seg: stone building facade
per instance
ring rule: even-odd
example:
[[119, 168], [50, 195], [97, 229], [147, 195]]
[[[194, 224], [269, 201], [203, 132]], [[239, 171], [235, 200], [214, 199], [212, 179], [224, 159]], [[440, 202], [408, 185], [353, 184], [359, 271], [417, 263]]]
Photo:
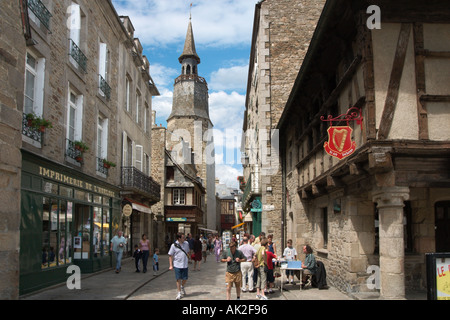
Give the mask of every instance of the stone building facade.
[[[426, 284], [425, 252], [449, 252], [449, 196], [450, 124], [448, 77], [450, 44], [448, 38], [450, 27], [450, 10], [443, 2], [400, 1], [349, 1], [327, 1], [320, 20], [277, 127], [280, 131], [280, 144], [286, 215], [283, 222], [286, 235], [299, 245], [310, 244], [318, 258], [325, 264], [329, 281], [343, 291], [354, 293], [368, 291], [379, 292], [383, 299], [404, 299], [406, 291], [425, 290]], [[381, 28], [372, 27], [373, 17], [367, 11], [370, 5], [375, 5], [381, 10]], [[344, 134], [355, 143], [354, 150], [342, 148], [347, 142]], [[325, 151], [333, 143], [335, 152], [333, 157]]]
[[2, 4], [0, 24], [0, 78], [0, 143], [2, 151], [0, 155], [0, 202], [4, 205], [0, 207], [0, 300], [17, 299], [19, 295], [18, 285], [19, 281], [20, 221], [20, 192], [21, 170], [21, 150], [22, 145], [21, 132], [24, 78], [26, 42], [21, 21], [21, 12], [18, 8], [17, 2], [10, 1]]
[[[1, 168], [7, 175], [2, 175], [2, 186], [10, 193], [3, 203], [11, 203], [2, 213], [8, 215], [8, 234], [2, 242], [2, 253], [9, 254], [4, 260], [7, 272], [11, 271], [7, 281], [2, 281], [2, 297], [12, 298], [67, 280], [67, 266], [77, 264], [83, 273], [96, 271], [112, 266], [114, 259], [109, 249], [110, 240], [117, 230], [123, 228], [122, 210], [123, 194], [119, 191], [131, 188], [139, 193], [139, 188], [124, 182], [121, 165], [123, 161], [122, 132], [136, 124], [129, 124], [120, 110], [124, 107], [124, 71], [129, 72], [142, 92], [142, 106], [147, 103], [151, 115], [151, 98], [157, 91], [149, 74], [148, 63], [139, 48], [137, 39], [133, 39], [123, 20], [119, 17], [110, 1], [73, 1], [30, 0], [6, 5], [0, 13], [2, 25], [7, 32], [1, 32], [1, 67], [6, 69], [0, 90], [2, 117], [4, 145], [12, 150], [8, 153], [2, 153]], [[151, 131], [143, 129], [136, 134], [136, 140], [148, 147], [147, 152], [150, 156]], [[152, 194], [152, 201], [158, 201], [159, 186], [155, 183], [158, 192]], [[145, 119], [144, 107], [138, 119]], [[8, 130], [8, 136], [14, 137], [14, 143], [5, 137]], [[138, 126], [143, 127], [144, 120], [138, 120]]]
[[[241, 179], [240, 187], [243, 192], [243, 208], [252, 217], [246, 216], [247, 224], [252, 226], [252, 230], [247, 231], [258, 235], [261, 231], [274, 235], [274, 241], [278, 243], [284, 243], [283, 227], [279, 223], [283, 218], [282, 195], [283, 189], [278, 147], [279, 135], [274, 130], [282, 113], [290, 91], [307, 50], [311, 38], [323, 7], [324, 1], [304, 1], [294, 0], [284, 1], [264, 0], [256, 4], [250, 58], [246, 100], [246, 106], [243, 125], [242, 159], [244, 175]], [[252, 208], [257, 205], [261, 208]]]

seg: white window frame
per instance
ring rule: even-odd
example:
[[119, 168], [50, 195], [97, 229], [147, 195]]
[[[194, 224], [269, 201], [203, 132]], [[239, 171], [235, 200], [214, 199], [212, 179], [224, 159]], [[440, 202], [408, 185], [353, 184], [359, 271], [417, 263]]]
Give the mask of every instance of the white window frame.
[[[109, 52], [107, 44], [100, 41], [99, 46], [99, 74], [108, 84], [108, 78], [107, 80], [108, 72], [108, 60]], [[99, 81], [99, 94], [103, 97], [105, 96], [104, 92], [100, 89], [100, 78]]]
[[[73, 1], [67, 11], [70, 13], [70, 16], [67, 23], [70, 31], [70, 38], [79, 48], [80, 46], [81, 30], [81, 12], [80, 5], [79, 5]], [[69, 59], [70, 61], [74, 66], [78, 66], [78, 64], [75, 60], [71, 55], [69, 55]]]
[[185, 205], [185, 191], [187, 190], [183, 189], [173, 189], [173, 204], [176, 205]]
[[141, 145], [136, 145], [135, 148], [135, 168], [136, 168], [142, 172], [143, 170], [143, 146]]
[[[33, 113], [39, 116], [43, 115], [44, 86], [45, 80], [45, 58], [39, 58], [34, 54], [27, 50], [25, 57], [25, 63], [24, 98], [24, 105], [23, 107], [24, 113]], [[33, 97], [27, 96], [27, 75], [30, 74], [34, 77], [32, 95], [33, 93]], [[33, 67], [28, 64], [28, 56], [32, 57], [35, 61], [35, 66]], [[27, 107], [26, 103], [27, 99], [31, 100], [32, 104], [31, 109]]]
[[141, 95], [139, 91], [136, 91], [136, 116], [135, 120], [136, 118], [136, 123], [139, 124], [140, 116], [140, 105]]
[[[82, 132], [83, 110], [83, 96], [75, 92], [69, 85], [68, 95], [67, 116], [67, 131], [66, 135], [67, 139], [73, 142], [82, 139]], [[74, 114], [73, 129], [73, 137], [71, 137], [71, 108], [75, 110]], [[71, 100], [71, 94], [73, 94], [75, 98], [75, 102]]]
[[107, 158], [108, 150], [108, 125], [109, 121], [108, 119], [101, 116], [98, 117], [97, 132], [97, 157], [101, 159], [105, 159]]
[[130, 99], [131, 81], [130, 79], [127, 75], [126, 77], [126, 86], [125, 101], [125, 107], [127, 112], [130, 112]]

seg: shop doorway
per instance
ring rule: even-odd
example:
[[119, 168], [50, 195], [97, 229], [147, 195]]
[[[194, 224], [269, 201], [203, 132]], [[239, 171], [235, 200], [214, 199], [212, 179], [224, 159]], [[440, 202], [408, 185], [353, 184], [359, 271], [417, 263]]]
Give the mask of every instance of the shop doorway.
[[436, 229], [435, 238], [435, 242], [436, 252], [450, 252], [450, 201], [440, 201], [435, 204], [435, 231]]
[[90, 207], [86, 205], [75, 204], [74, 209], [74, 236], [73, 238], [74, 242], [73, 246], [74, 250], [74, 259], [89, 259], [91, 250], [90, 245], [91, 241], [91, 226], [90, 211]]

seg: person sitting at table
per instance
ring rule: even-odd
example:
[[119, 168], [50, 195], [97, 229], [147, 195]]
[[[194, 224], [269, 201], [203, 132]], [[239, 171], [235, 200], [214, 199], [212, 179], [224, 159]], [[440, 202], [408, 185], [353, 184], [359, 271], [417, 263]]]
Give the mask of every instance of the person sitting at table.
[[303, 271], [302, 274], [302, 287], [307, 285], [307, 278], [309, 278], [308, 284], [310, 283], [312, 276], [316, 273], [317, 269], [317, 265], [315, 257], [312, 249], [309, 245], [305, 245], [303, 248], [303, 253], [306, 255], [305, 260], [302, 264]]

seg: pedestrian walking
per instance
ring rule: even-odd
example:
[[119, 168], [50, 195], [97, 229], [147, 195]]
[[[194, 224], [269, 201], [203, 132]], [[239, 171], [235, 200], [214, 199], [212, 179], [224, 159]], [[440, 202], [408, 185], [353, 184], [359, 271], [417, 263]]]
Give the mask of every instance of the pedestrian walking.
[[277, 259], [276, 255], [270, 251], [269, 242], [266, 247], [266, 261], [267, 269], [266, 267], [267, 280], [265, 293], [273, 293], [274, 282], [275, 280], [273, 272], [274, 267], [273, 264], [273, 259]]
[[135, 247], [135, 251], [133, 253], [133, 258], [135, 259], [135, 263], [136, 271], [134, 271], [140, 273], [139, 264], [140, 260], [142, 256], [142, 251], [140, 250], [138, 245], [136, 243]]
[[265, 295], [264, 290], [266, 286], [267, 278], [265, 269], [266, 265], [266, 250], [267, 244], [268, 242], [266, 238], [263, 238], [260, 243], [260, 246], [257, 251], [256, 256], [255, 269], [258, 273], [257, 283], [256, 285], [257, 293], [256, 297], [261, 300], [268, 300], [268, 299]]
[[150, 244], [148, 239], [147, 238], [146, 234], [144, 234], [143, 233], [142, 238], [139, 243], [139, 246], [142, 252], [143, 271], [145, 274], [147, 271], [147, 265], [150, 252]]
[[222, 242], [218, 236], [219, 235], [215, 235], [215, 239], [213, 245], [214, 243], [214, 250], [216, 257], [216, 262], [219, 263], [220, 261], [220, 256], [222, 249], [223, 245]]
[[153, 256], [153, 275], [157, 275], [157, 273], [159, 270], [159, 249], [157, 248], [155, 248]]
[[199, 236], [197, 236], [194, 241], [193, 248], [194, 271], [196, 271], [196, 270], [200, 271], [200, 267], [202, 258], [202, 244]]
[[254, 247], [249, 244], [249, 239], [244, 236], [242, 240], [242, 245], [237, 249], [242, 252], [247, 260], [241, 263], [241, 268], [243, 280], [242, 287], [242, 292], [247, 292], [247, 282], [248, 284], [248, 292], [254, 292], [254, 287], [253, 276], [254, 270], [253, 265], [253, 261], [255, 258], [256, 251]]
[[122, 231], [118, 231], [117, 235], [112, 238], [111, 240], [110, 251], [115, 253], [116, 259], [116, 268], [115, 272], [118, 273], [121, 271], [121, 262], [123, 254], [124, 251], [127, 244], [126, 238], [124, 236], [123, 238], [123, 233]]
[[186, 295], [185, 289], [184, 287], [188, 279], [188, 263], [190, 259], [188, 254], [189, 250], [189, 244], [185, 240], [185, 235], [182, 233], [178, 233], [176, 236], [176, 241], [172, 244], [168, 253], [169, 257], [169, 270], [174, 270], [175, 274], [177, 289], [177, 295], [176, 299], [179, 300]]
[[241, 263], [247, 260], [242, 252], [236, 248], [237, 244], [235, 241], [231, 241], [228, 250], [224, 250], [223, 252], [221, 261], [227, 263], [227, 267], [226, 271], [225, 280], [227, 287], [227, 291], [226, 295], [228, 300], [232, 299], [231, 298], [231, 289], [234, 283], [236, 288], [237, 299], [240, 300], [240, 291], [242, 280], [242, 275], [240, 267]]
[[208, 247], [206, 238], [205, 240], [204, 238], [202, 241], [202, 256], [204, 260], [204, 263], [206, 263]]

